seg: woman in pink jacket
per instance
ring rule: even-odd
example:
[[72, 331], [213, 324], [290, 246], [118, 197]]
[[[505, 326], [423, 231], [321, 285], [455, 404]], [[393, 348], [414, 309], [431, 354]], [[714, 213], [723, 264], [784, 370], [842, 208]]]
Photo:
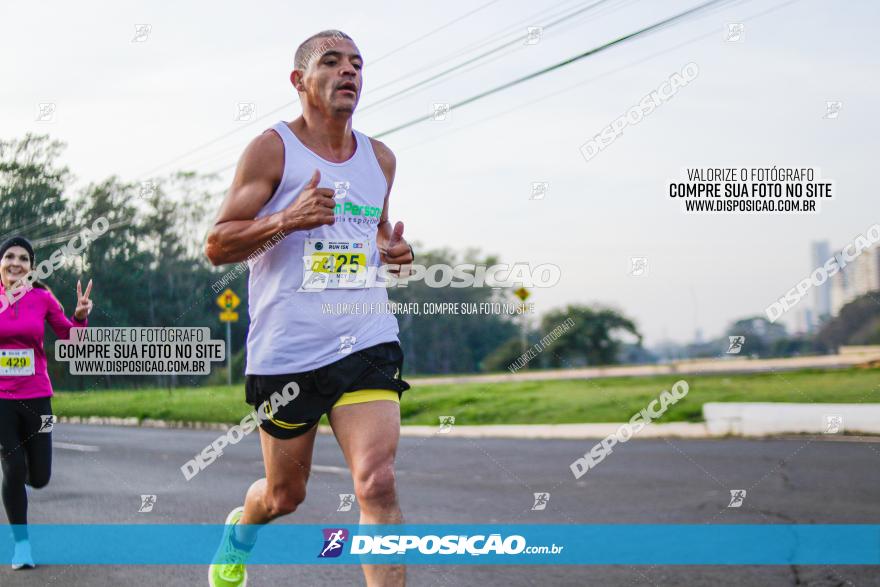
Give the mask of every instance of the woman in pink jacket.
[[81, 283], [77, 283], [77, 305], [71, 322], [64, 314], [62, 306], [46, 285], [36, 280], [29, 289], [25, 278], [35, 266], [34, 250], [30, 242], [22, 237], [13, 237], [0, 245], [0, 355], [0, 460], [3, 475], [2, 500], [15, 542], [12, 564], [14, 569], [32, 568], [34, 564], [27, 532], [27, 486], [40, 489], [48, 484], [51, 472], [51, 425], [53, 421], [50, 397], [53, 393], [47, 370], [47, 362], [43, 343], [44, 321], [48, 321], [59, 339], [68, 339], [71, 327], [85, 327], [93, 305], [89, 297], [92, 285], [91, 280], [83, 293]]

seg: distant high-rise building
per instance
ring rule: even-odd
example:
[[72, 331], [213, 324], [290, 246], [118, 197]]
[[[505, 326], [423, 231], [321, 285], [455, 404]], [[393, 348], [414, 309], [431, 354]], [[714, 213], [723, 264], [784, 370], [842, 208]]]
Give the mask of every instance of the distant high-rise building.
[[[864, 251], [852, 261], [844, 266], [831, 280], [831, 305], [832, 315], [838, 315], [842, 307], [857, 298], [871, 291], [880, 290], [880, 248], [875, 246]], [[841, 258], [839, 251], [836, 255]]]
[[803, 311], [804, 323], [803, 332], [808, 334], [814, 331], [817, 325], [814, 319], [812, 311], [807, 307]]
[[[831, 309], [832, 285], [829, 280], [820, 286], [813, 288], [813, 315], [811, 318], [818, 322], [831, 313]], [[828, 241], [823, 240], [811, 242], [812, 264], [812, 270], [823, 265], [831, 256], [831, 249]], [[811, 331], [814, 325], [811, 319], [807, 326], [807, 332]]]

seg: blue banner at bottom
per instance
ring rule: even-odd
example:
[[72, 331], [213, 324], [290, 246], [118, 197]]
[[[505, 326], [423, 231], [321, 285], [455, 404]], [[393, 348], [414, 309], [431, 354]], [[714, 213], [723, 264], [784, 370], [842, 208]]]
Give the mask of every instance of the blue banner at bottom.
[[[312, 525], [272, 524], [260, 528], [258, 541], [248, 559], [248, 564], [460, 564], [616, 565], [880, 565], [880, 525], [543, 525], [531, 524], [509, 525], [414, 524], [402, 525]], [[37, 564], [163, 564], [211, 564], [226, 527], [221, 525], [36, 525], [27, 526]], [[10, 526], [0, 527], [0, 560], [10, 561], [13, 544]]]

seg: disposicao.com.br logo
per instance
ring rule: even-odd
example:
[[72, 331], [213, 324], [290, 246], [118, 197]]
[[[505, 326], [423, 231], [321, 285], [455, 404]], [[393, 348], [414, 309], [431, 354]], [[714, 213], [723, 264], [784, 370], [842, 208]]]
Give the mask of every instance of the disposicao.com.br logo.
[[326, 528], [322, 530], [324, 538], [322, 549], [317, 558], [332, 558], [339, 557], [343, 551], [343, 547], [345, 542], [349, 536], [348, 530], [344, 528]]
[[[367, 535], [351, 534], [349, 555], [404, 555], [409, 554], [432, 555], [469, 555], [473, 556], [490, 555], [553, 554], [560, 554], [565, 546], [529, 546], [522, 535], [514, 534], [503, 537], [498, 532], [487, 535], [419, 535], [411, 534]], [[317, 558], [338, 557], [343, 551], [343, 547], [349, 536], [345, 528], [326, 528], [322, 530], [324, 539], [323, 547]]]

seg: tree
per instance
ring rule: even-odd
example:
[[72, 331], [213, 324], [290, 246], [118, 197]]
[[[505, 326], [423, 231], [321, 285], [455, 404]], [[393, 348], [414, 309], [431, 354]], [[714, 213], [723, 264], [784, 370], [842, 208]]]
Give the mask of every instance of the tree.
[[[523, 351], [521, 338], [517, 336], [506, 341], [486, 356], [482, 363], [482, 370], [491, 372], [507, 370], [512, 365], [523, 355]], [[527, 368], [527, 364], [522, 368]]]
[[816, 339], [819, 344], [832, 351], [843, 345], [863, 345], [880, 344], [880, 291], [873, 291], [859, 297], [845, 305], [837, 316], [825, 323], [817, 334]]
[[67, 207], [64, 198], [64, 193], [70, 180], [70, 174], [67, 168], [57, 163], [65, 145], [59, 141], [50, 140], [48, 136], [27, 134], [22, 140], [0, 141], [0, 241], [19, 233], [32, 241], [37, 249], [39, 239], [55, 234], [65, 229]]
[[[545, 337], [555, 330], [561, 333], [557, 340], [551, 343], [542, 354], [545, 363], [553, 367], [580, 365], [601, 365], [618, 363], [623, 340], [619, 337], [629, 335], [641, 347], [642, 337], [633, 321], [612, 309], [577, 305], [571, 305], [562, 310], [556, 310], [545, 315], [541, 322], [541, 331]], [[568, 319], [574, 323], [567, 330], [563, 330]]]
[[[772, 356], [771, 349], [783, 350], [787, 347], [776, 343], [786, 338], [786, 329], [782, 323], [772, 323], [763, 316], [754, 316], [737, 320], [728, 328], [725, 336], [745, 336], [740, 355]], [[720, 342], [719, 349], [726, 348], [729, 338]], [[719, 353], [724, 352], [722, 349]]]
[[[406, 356], [406, 372], [411, 373], [433, 373], [476, 372], [480, 370], [483, 359], [502, 343], [516, 334], [517, 326], [512, 317], [502, 314], [415, 314], [403, 312], [397, 316], [400, 327], [400, 340]], [[389, 300], [403, 304], [416, 304], [420, 309], [424, 303], [480, 303], [502, 301], [503, 292], [486, 287], [429, 287], [424, 280], [408, 283], [406, 287], [394, 287], [389, 289]], [[478, 250], [470, 249], [460, 255], [448, 249], [421, 252], [417, 247], [418, 256], [415, 262], [430, 268], [434, 264], [456, 265], [462, 263], [480, 264], [489, 266], [499, 262], [494, 256], [482, 256]]]

